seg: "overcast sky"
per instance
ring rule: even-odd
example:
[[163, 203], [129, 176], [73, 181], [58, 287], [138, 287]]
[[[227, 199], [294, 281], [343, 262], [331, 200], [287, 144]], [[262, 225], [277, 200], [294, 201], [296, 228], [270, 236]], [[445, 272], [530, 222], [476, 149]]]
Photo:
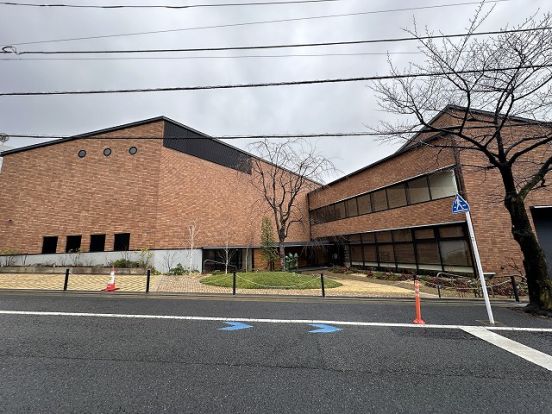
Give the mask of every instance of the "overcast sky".
[[[361, 131], [390, 116], [378, 110], [374, 95], [365, 82], [306, 86], [247, 89], [84, 96], [0, 97], [0, 132], [14, 133], [70, 135], [163, 115], [213, 136]], [[209, 59], [173, 59], [186, 56], [216, 56], [377, 52], [390, 52], [394, 63], [402, 67], [419, 56], [403, 52], [417, 52], [416, 43], [390, 43], [383, 44], [256, 51], [206, 52], [162, 55], [171, 59], [83, 60], [0, 60], [0, 91], [32, 91], [185, 86], [194, 85], [260, 82], [382, 75], [388, 72], [387, 55]], [[105, 10], [19, 7], [0, 5], [0, 46], [43, 40], [228, 24], [456, 3], [470, 0], [343, 0], [331, 3], [261, 6], [200, 8], [179, 10], [157, 9], [127, 9]], [[180, 31], [170, 33], [64, 42], [21, 45], [16, 46], [18, 50], [114, 49], [228, 46], [340, 41], [404, 36], [403, 28], [412, 27], [413, 16], [419, 25], [449, 33], [463, 32], [476, 6], [464, 5], [430, 10], [405, 11], [225, 28]], [[349, 173], [393, 152], [400, 144], [382, 143], [373, 137], [355, 138], [327, 138], [315, 140], [319, 151], [333, 160], [341, 174]], [[530, 14], [551, 9], [550, 0], [511, 0], [496, 4], [494, 12], [480, 30], [496, 30], [519, 22]], [[246, 0], [141, 0], [139, 4], [185, 4], [239, 2]], [[12, 138], [7, 145], [16, 147], [38, 142], [37, 140]], [[87, 4], [138, 4], [131, 1], [86, 0]], [[247, 142], [231, 141], [235, 145], [247, 149]], [[49, 0], [30, 0], [36, 3], [57, 3]], [[66, 0], [67, 3], [82, 4], [86, 1]], [[60, 59], [67, 55], [46, 57]]]

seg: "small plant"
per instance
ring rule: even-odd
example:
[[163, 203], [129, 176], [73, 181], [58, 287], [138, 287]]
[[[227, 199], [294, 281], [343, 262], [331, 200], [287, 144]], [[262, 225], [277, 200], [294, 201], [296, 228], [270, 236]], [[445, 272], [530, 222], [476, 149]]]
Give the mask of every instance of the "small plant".
[[136, 268], [140, 267], [140, 263], [137, 261], [133, 261], [126, 259], [119, 259], [112, 262], [112, 266], [118, 268]]
[[180, 262], [173, 268], [169, 269], [169, 272], [167, 272], [171, 275], [183, 275], [186, 271]]
[[146, 248], [145, 249], [141, 249], [139, 254], [140, 256], [138, 261], [139, 265], [138, 267], [146, 269], [151, 267], [151, 263], [153, 256], [153, 252]]

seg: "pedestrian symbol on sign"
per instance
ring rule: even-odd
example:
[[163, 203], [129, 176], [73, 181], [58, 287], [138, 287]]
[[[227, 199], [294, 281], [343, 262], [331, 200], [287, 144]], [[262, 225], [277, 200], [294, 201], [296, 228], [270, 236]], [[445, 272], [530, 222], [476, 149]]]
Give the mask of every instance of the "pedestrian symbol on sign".
[[469, 205], [465, 199], [463, 198], [458, 194], [457, 193], [456, 197], [453, 202], [452, 209], [452, 213], [454, 214], [465, 213], [470, 211]]

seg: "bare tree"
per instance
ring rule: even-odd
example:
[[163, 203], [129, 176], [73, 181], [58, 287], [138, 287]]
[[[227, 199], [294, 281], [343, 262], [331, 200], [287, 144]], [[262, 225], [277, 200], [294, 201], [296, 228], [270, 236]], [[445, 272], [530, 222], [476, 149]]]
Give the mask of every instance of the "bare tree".
[[3, 145], [4, 144], [9, 140], [9, 136], [5, 134], [1, 133], [0, 134], [0, 145]]
[[[532, 16], [511, 31], [496, 36], [481, 38], [472, 35], [490, 13], [483, 0], [467, 28], [468, 35], [462, 38], [428, 39], [429, 31], [420, 32], [416, 27], [407, 31], [418, 39], [420, 51], [425, 55], [425, 63], [411, 63], [408, 72], [434, 74], [430, 76], [396, 78], [391, 81], [381, 81], [374, 86], [380, 105], [384, 110], [401, 115], [404, 122], [399, 124], [382, 123], [377, 130], [388, 137], [410, 140], [414, 132], [425, 131], [417, 137], [418, 144], [454, 149], [457, 153], [466, 151], [475, 154], [481, 161], [470, 167], [497, 172], [503, 185], [502, 200], [511, 218], [513, 237], [520, 247], [524, 261], [524, 267], [528, 281], [530, 301], [529, 310], [552, 310], [552, 279], [548, 278], [546, 261], [530, 223], [525, 204], [526, 198], [531, 191], [544, 188], [552, 168], [552, 126], [550, 122], [552, 106], [552, 18], [549, 12], [540, 17]], [[430, 121], [443, 107], [450, 122], [444, 125]], [[404, 74], [390, 62], [391, 71], [398, 76]], [[437, 136], [444, 138], [440, 140], [431, 139]]]
[[321, 181], [325, 175], [335, 171], [332, 162], [317, 153], [316, 148], [303, 140], [296, 139], [274, 142], [265, 139], [251, 144], [252, 151], [261, 157], [252, 159], [252, 183], [261, 196], [262, 200], [266, 203], [274, 221], [278, 239], [278, 251], [282, 269], [284, 268], [285, 254], [284, 243], [288, 236], [291, 226], [295, 224], [306, 226], [308, 218], [299, 204], [300, 194], [316, 189], [321, 185], [316, 181]]
[[190, 248], [189, 253], [188, 274], [191, 275], [193, 270], [193, 252], [195, 245], [195, 241], [199, 232], [199, 224], [194, 220], [188, 226], [188, 240]]

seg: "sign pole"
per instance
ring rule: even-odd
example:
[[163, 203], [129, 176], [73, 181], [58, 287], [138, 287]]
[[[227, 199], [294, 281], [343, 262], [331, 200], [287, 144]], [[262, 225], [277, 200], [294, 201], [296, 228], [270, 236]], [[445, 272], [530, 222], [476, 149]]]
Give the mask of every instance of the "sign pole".
[[484, 299], [489, 321], [493, 326], [495, 323], [493, 315], [487, 290], [486, 282], [484, 276], [480, 258], [473, 227], [471, 217], [470, 211], [465, 211], [469, 234], [477, 270], [480, 280], [481, 286], [483, 293]]

